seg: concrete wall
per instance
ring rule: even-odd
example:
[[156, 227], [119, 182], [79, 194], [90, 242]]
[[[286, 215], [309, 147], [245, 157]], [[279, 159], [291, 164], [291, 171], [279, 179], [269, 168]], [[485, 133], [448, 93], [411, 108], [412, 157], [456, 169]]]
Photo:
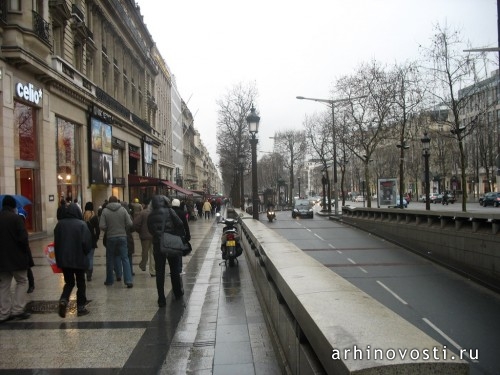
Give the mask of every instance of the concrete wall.
[[342, 221], [360, 228], [409, 249], [466, 275], [500, 292], [500, 213], [486, 214], [439, 211], [430, 211], [391, 209], [349, 208], [343, 207]]
[[[468, 363], [453, 358], [452, 353], [430, 337], [314, 259], [261, 223], [237, 210], [241, 215], [242, 242], [255, 285], [272, 331], [277, 339], [289, 373], [294, 374], [423, 374], [468, 374]], [[418, 354], [420, 359], [411, 359], [408, 354], [404, 357], [396, 355], [392, 360], [393, 350], [412, 351], [414, 357]], [[440, 353], [438, 360], [431, 354], [428, 359], [424, 359], [425, 353], [435, 353]], [[374, 359], [374, 350], [380, 350], [378, 359]], [[447, 360], [441, 359], [445, 350]], [[331, 359], [337, 355], [340, 359]]]

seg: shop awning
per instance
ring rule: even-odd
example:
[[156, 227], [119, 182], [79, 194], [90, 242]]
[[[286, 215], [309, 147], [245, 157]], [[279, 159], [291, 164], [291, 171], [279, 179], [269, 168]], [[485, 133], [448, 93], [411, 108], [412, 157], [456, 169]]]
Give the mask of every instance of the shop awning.
[[131, 186], [156, 186], [159, 184], [160, 180], [157, 178], [148, 177], [144, 176], [133, 175], [129, 174], [128, 177], [128, 185]]
[[169, 187], [170, 188], [188, 196], [192, 196], [193, 194], [193, 192], [189, 190], [183, 188], [177, 185], [170, 181], [166, 180], [161, 180], [161, 183]]

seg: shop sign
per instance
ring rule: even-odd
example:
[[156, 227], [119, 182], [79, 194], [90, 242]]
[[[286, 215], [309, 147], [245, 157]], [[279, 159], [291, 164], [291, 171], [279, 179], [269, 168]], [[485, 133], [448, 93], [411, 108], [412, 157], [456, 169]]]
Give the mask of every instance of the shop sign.
[[24, 84], [20, 82], [16, 84], [16, 92], [17, 96], [23, 99], [38, 105], [40, 102], [42, 98], [42, 90], [41, 88], [39, 89], [35, 87], [32, 83]]

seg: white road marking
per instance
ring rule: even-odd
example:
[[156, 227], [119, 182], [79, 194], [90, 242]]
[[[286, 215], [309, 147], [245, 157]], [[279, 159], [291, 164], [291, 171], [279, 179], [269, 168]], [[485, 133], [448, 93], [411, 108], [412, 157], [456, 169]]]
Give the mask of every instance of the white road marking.
[[333, 244], [329, 244], [327, 245], [333, 249], [335, 249], [335, 246], [331, 245]]
[[441, 330], [435, 325], [426, 318], [422, 318], [425, 323], [426, 323], [444, 338], [449, 342], [461, 353], [467, 357], [467, 358], [473, 362], [477, 363], [479, 361], [475, 360], [471, 360], [466, 350], [462, 350], [464, 349], [457, 343], [448, 336]]
[[369, 272], [367, 271], [362, 267], [360, 266], [358, 267], [362, 272], [367, 273]]
[[405, 305], [409, 304], [408, 303], [400, 297], [394, 292], [389, 288], [381, 282], [377, 280], [377, 283], [380, 285], [390, 293], [398, 300]]
[[319, 234], [313, 234], [321, 240], [323, 241], [325, 240], [318, 235]]
[[347, 260], [353, 264], [356, 264], [356, 262], [350, 258], [347, 258]]

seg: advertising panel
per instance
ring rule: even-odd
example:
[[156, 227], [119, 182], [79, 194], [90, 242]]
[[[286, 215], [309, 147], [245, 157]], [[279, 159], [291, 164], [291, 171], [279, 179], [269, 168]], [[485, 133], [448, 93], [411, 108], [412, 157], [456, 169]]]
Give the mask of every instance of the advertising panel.
[[397, 195], [397, 178], [389, 178], [387, 179], [378, 179], [378, 194], [379, 206], [388, 205], [396, 205]]
[[112, 154], [112, 129], [111, 125], [104, 123], [97, 118], [91, 117], [90, 136], [90, 146], [91, 150], [90, 155], [90, 184], [112, 184], [113, 179], [112, 172], [113, 159]]

